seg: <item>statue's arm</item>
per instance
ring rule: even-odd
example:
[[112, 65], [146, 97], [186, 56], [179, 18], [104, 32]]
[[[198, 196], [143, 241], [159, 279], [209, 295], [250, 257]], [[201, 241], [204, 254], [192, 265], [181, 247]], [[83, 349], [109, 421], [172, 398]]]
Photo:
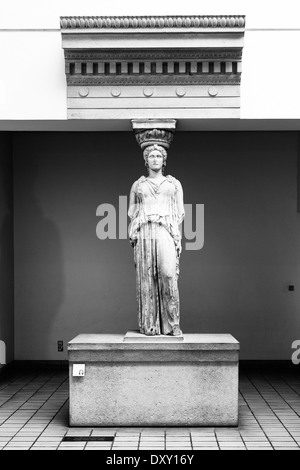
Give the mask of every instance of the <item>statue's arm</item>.
[[176, 197], [177, 206], [178, 214], [178, 224], [180, 224], [183, 220], [185, 215], [184, 202], [183, 195], [183, 191], [181, 183], [177, 180], [176, 183], [177, 188]]
[[128, 217], [132, 220], [136, 212], [137, 208], [137, 198], [136, 196], [137, 180], [132, 186], [130, 193], [129, 202]]

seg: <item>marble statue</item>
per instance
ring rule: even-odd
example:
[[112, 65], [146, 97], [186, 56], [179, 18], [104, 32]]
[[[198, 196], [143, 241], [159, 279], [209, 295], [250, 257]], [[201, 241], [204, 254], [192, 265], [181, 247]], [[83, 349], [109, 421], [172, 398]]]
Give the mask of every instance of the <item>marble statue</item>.
[[184, 217], [183, 191], [180, 182], [170, 175], [164, 177], [164, 167], [166, 166], [167, 154], [166, 148], [161, 145], [153, 143], [144, 148], [143, 154], [148, 173], [148, 177], [142, 176], [132, 184], [128, 214], [131, 220], [129, 227], [129, 234], [130, 242], [134, 249], [134, 259], [136, 271], [136, 290], [140, 333], [147, 335], [169, 335], [178, 336], [182, 334], [180, 327], [179, 294], [178, 288], [179, 260], [181, 252], [181, 235], [179, 227]]

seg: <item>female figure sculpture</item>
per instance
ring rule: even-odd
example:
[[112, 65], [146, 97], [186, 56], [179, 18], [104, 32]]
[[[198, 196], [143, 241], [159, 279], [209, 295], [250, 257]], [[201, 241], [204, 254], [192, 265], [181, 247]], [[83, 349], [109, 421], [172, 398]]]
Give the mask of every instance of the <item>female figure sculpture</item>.
[[144, 148], [144, 160], [149, 173], [148, 177], [142, 176], [133, 184], [130, 194], [130, 202], [128, 214], [131, 220], [129, 231], [130, 242], [134, 249], [134, 258], [136, 270], [136, 289], [140, 332], [147, 335], [172, 335], [177, 336], [182, 334], [180, 328], [178, 280], [179, 268], [179, 259], [181, 251], [181, 237], [179, 226], [184, 217], [183, 191], [180, 182], [170, 175], [165, 177], [163, 171], [166, 164], [167, 152], [163, 146], [155, 144]]

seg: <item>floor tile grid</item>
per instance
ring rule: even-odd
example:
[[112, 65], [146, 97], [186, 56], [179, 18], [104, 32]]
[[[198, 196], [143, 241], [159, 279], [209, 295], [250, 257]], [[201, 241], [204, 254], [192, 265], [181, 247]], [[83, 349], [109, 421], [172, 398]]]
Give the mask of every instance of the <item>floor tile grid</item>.
[[[0, 399], [0, 406], [1, 406], [11, 399], [13, 395], [17, 394], [20, 390], [26, 386], [29, 382], [33, 380], [34, 379], [31, 379], [24, 384], [24, 378], [22, 382], [22, 377], [27, 377], [24, 374], [16, 380], [12, 375], [11, 380], [10, 379], [9, 375], [0, 387], [0, 394], [1, 392]], [[19, 386], [13, 394], [10, 393], [10, 388], [14, 387], [14, 383], [19, 383]], [[3, 395], [5, 398], [4, 392], [8, 387], [7, 393], [8, 391], [7, 398], [2, 399]]]
[[173, 450], [177, 448], [179, 450], [192, 450], [193, 447], [192, 442], [190, 429], [182, 428], [170, 428], [166, 429], [165, 436], [165, 450]]
[[276, 392], [281, 399], [281, 403], [273, 405], [274, 412], [289, 433], [291, 437], [297, 443], [293, 445], [300, 446], [300, 423], [299, 419], [300, 415], [300, 376], [297, 378], [294, 374], [293, 381], [293, 387], [287, 382], [289, 375], [285, 374], [282, 376], [274, 374], [266, 374], [264, 377], [273, 389], [272, 396], [272, 401]]
[[[272, 448], [273, 451], [274, 449], [274, 448], [263, 428], [260, 423], [257, 419], [255, 414], [250, 404], [247, 399], [246, 394], [246, 393], [241, 390], [241, 380], [240, 382], [240, 393], [244, 400], [247, 405], [248, 409], [252, 415], [259, 428], [265, 437], [266, 439], [270, 444]], [[245, 374], [243, 374], [244, 378], [244, 382], [246, 382], [247, 381], [255, 390], [255, 388], [252, 383], [248, 376]], [[244, 440], [241, 433], [240, 433], [243, 440], [247, 449], [251, 445], [247, 444], [247, 443], [245, 439]]]
[[[42, 376], [50, 375], [40, 371], [31, 372], [31, 373], [23, 371], [22, 375], [15, 375], [20, 373], [19, 371], [15, 371], [11, 378], [7, 377], [2, 386], [0, 390], [2, 392], [6, 388], [14, 388], [18, 387], [15, 392], [10, 392], [10, 398], [14, 398], [12, 397], [21, 390], [32, 384], [39, 379], [41, 383], [41, 387], [45, 385], [45, 380]], [[56, 371], [52, 371], [52, 375], [56, 373]]]
[[192, 451], [194, 448], [194, 442], [192, 438], [192, 434], [193, 433], [189, 432], [190, 443]]
[[[300, 396], [300, 366], [298, 366], [299, 368], [299, 375], [294, 374], [296, 373], [283, 374], [283, 378], [281, 374], [280, 376], [287, 384], [288, 384], [290, 388]], [[299, 410], [300, 408], [300, 402], [299, 404]]]
[[223, 451], [224, 450], [246, 450], [245, 442], [240, 432], [239, 433], [239, 428], [229, 428], [227, 427], [223, 428], [219, 428], [217, 426], [214, 430], [215, 439], [219, 450]]
[[[64, 450], [69, 447], [62, 441], [64, 436], [66, 435], [69, 429], [68, 422], [69, 409], [68, 390], [68, 373], [63, 374], [63, 380], [61, 380], [60, 384], [55, 393], [60, 393], [62, 396], [58, 405], [55, 402], [55, 414], [49, 422], [31, 448], [31, 450], [37, 450], [42, 447], [45, 439], [48, 441], [52, 439], [57, 442], [51, 446], [55, 449]], [[50, 401], [54, 397], [53, 393], [49, 400]], [[79, 443], [79, 445], [85, 446], [86, 444]], [[76, 444], [71, 448], [77, 448]], [[47, 402], [43, 405], [46, 406]], [[49, 442], [47, 444], [49, 448]]]
[[[36, 374], [32, 377], [32, 373], [29, 379], [28, 374], [17, 378], [17, 380], [12, 380], [11, 382], [7, 383], [5, 388], [9, 387], [13, 387], [13, 383], [21, 383], [21, 385], [17, 388], [14, 387], [15, 391], [7, 396], [7, 400], [2, 404], [1, 409], [5, 408], [6, 404], [14, 402], [14, 400], [22, 390], [27, 388], [40, 374]], [[18, 407], [17, 405], [14, 410], [10, 410], [7, 414], [7, 418], [1, 420], [1, 425], [5, 424], [14, 414], [18, 409], [22, 408], [25, 402], [23, 400]], [[27, 401], [36, 393], [36, 389], [30, 394], [28, 396]], [[42, 388], [44, 385], [44, 380], [41, 386]], [[3, 393], [1, 390], [0, 393], [3, 397]], [[27, 377], [27, 380], [24, 380], [24, 377]]]
[[[46, 400], [45, 399], [41, 402], [37, 404], [39, 405], [32, 407], [35, 409], [31, 413], [30, 417], [26, 420], [24, 420], [23, 425], [18, 427], [18, 432], [13, 434], [11, 439], [8, 443], [6, 449], [7, 450], [10, 448], [19, 448], [23, 444], [25, 448], [30, 448], [43, 430], [50, 420], [49, 415], [46, 420], [46, 418], [42, 416], [42, 422], [39, 417], [35, 422], [35, 415], [38, 414], [41, 408]], [[35, 388], [35, 393], [38, 393], [38, 387]], [[52, 395], [48, 393], [48, 398]], [[26, 404], [22, 405], [26, 407]], [[16, 415], [18, 412], [16, 410]], [[27, 401], [30, 402], [30, 399]], [[32, 396], [34, 397], [34, 393]]]
[[300, 415], [300, 380], [297, 389], [291, 387], [286, 381], [283, 377], [276, 377], [272, 375], [265, 378], [273, 388], [275, 392], [279, 394], [284, 402], [285, 406], [279, 407], [278, 411], [282, 416], [284, 420], [294, 422], [292, 421], [298, 422]]
[[218, 448], [218, 450], [221, 450], [220, 445], [217, 434], [215, 428], [214, 430], [214, 435]]
[[[284, 385], [286, 393], [291, 394], [291, 390], [290, 387], [283, 383], [282, 380], [276, 377], [276, 386], [274, 386], [274, 374], [266, 373], [256, 377], [256, 385], [263, 398], [271, 409], [285, 430], [289, 437], [282, 437], [278, 440], [282, 442], [276, 446], [284, 444], [284, 441], [291, 442], [292, 439], [294, 445], [298, 446], [298, 444], [291, 432], [291, 427], [287, 418], [291, 419], [298, 422], [299, 416], [291, 407], [280, 391]], [[300, 398], [298, 395], [298, 402], [300, 402]]]
[[[243, 423], [244, 416], [243, 407], [243, 403], [244, 401], [246, 408], [247, 406], [247, 413], [250, 412], [251, 414], [251, 411], [244, 399], [239, 389], [239, 421], [242, 421]], [[242, 442], [243, 446], [235, 447], [234, 445], [231, 447], [239, 450], [246, 450], [247, 448], [246, 442], [245, 441], [238, 427], [237, 429], [237, 433], [235, 434], [238, 434]], [[224, 450], [223, 446], [222, 446], [220, 440], [218, 443], [220, 450]], [[218, 432], [216, 431], [215, 431], [216, 433]]]
[[[3, 424], [1, 430], [5, 429], [5, 434], [10, 435], [10, 439], [5, 438], [5, 445], [9, 444], [9, 443], [14, 437], [22, 426], [30, 419], [33, 414], [32, 412], [30, 416], [29, 415], [27, 420], [23, 418], [23, 422], [21, 425], [20, 419], [16, 422], [15, 418], [13, 418], [20, 408], [22, 408], [24, 404], [24, 399], [21, 403], [19, 400], [19, 405], [11, 407], [8, 412], [6, 418], [2, 422]], [[35, 376], [32, 377], [28, 379], [28, 375], [25, 374], [26, 379], [25, 381], [22, 375], [21, 379], [19, 376], [17, 380], [11, 382], [10, 393], [8, 400], [7, 399], [8, 406], [11, 406], [11, 403], [14, 402], [20, 393], [22, 394], [22, 390], [28, 388], [29, 384], [35, 380]], [[21, 381], [21, 385], [16, 389], [13, 385], [14, 382], [20, 383]], [[27, 395], [28, 401], [32, 397], [36, 389], [30, 394]], [[12, 386], [15, 390], [13, 393], [11, 390]], [[8, 403], [10, 400], [10, 405]], [[4, 406], [5, 409], [5, 403]], [[3, 434], [0, 435], [3, 436]]]
[[[85, 450], [92, 450], [94, 449], [101, 450], [101, 448], [105, 450], [112, 450], [114, 441], [117, 434], [118, 430], [122, 432], [122, 429], [115, 427], [117, 428], [92, 428], [91, 435], [92, 438], [96, 436], [108, 436], [113, 437], [113, 441], [109, 441], [105, 444], [104, 442], [97, 442], [91, 441], [87, 442], [86, 447], [85, 445]], [[68, 432], [67, 436], [70, 433]]]
[[152, 434], [148, 432], [150, 431], [145, 430], [141, 432], [141, 435], [139, 447], [140, 450], [146, 449], [150, 450], [150, 448], [152, 448], [158, 450], [166, 450], [167, 448], [167, 437], [166, 428], [162, 428], [164, 429], [160, 432], [158, 429], [155, 433]]
[[[61, 418], [57, 419], [61, 413], [65, 406], [64, 404], [58, 408], [56, 413], [54, 417], [43, 430], [31, 446], [31, 450], [37, 450], [45, 446], [54, 450], [58, 449], [58, 447], [62, 444], [62, 440], [68, 429], [67, 424], [67, 418], [66, 414]], [[63, 425], [60, 424], [62, 421]]]
[[112, 442], [111, 449], [114, 450], [124, 450], [126, 449], [131, 450], [129, 449], [135, 450], [139, 449], [139, 445], [141, 437], [141, 432], [135, 428], [132, 428], [128, 430], [120, 428], [118, 429], [117, 429]]
[[[285, 383], [275, 375], [275, 380], [269, 373], [265, 378], [256, 373], [249, 376], [242, 375], [240, 394], [240, 428], [198, 428], [198, 431], [193, 428], [178, 428], [178, 434], [171, 427], [164, 430], [164, 448], [169, 442], [173, 448], [182, 446], [186, 448], [197, 447], [197, 442], [193, 443], [192, 434], [210, 436], [200, 439], [203, 449], [205, 445], [205, 440], [209, 441], [212, 447], [212, 436], [214, 436], [215, 442], [219, 449], [241, 449], [256, 448], [250, 444], [254, 440], [258, 440], [256, 431], [259, 430], [261, 438], [265, 439], [264, 444], [268, 442], [268, 447], [263, 445], [261, 440], [258, 444], [267, 449], [274, 449], [269, 435], [264, 431], [270, 427], [269, 422], [276, 435], [277, 422], [293, 441], [293, 434], [286, 429], [291, 419], [290, 412], [294, 413], [292, 419], [292, 426], [300, 430], [299, 413], [293, 411], [295, 406], [299, 411], [300, 404], [299, 393], [293, 395], [291, 391], [295, 389], [300, 390], [300, 382], [292, 376], [293, 388]], [[58, 443], [51, 448], [61, 447], [61, 450], [68, 450], [72, 447], [72, 443], [62, 445], [61, 441], [66, 432], [76, 431], [73, 427], [68, 431], [68, 408], [67, 393], [68, 389], [67, 376], [66, 373], [63, 380], [58, 381], [53, 389], [53, 383], [45, 393], [51, 391], [47, 399], [42, 394], [43, 402], [34, 401], [34, 405], [38, 404], [32, 414], [19, 429], [23, 429], [27, 422], [34, 418], [39, 412], [61, 388], [61, 405], [55, 408], [55, 412], [51, 418], [48, 416], [47, 424], [37, 436], [35, 442], [40, 439], [40, 444], [31, 450], [42, 448], [42, 443], [47, 439], [46, 435], [51, 436], [55, 434]], [[37, 387], [35, 383], [34, 391], [30, 393], [21, 405], [15, 406], [11, 406], [9, 417], [12, 416], [38, 393], [38, 389], [43, 389], [43, 384]], [[94, 448], [108, 447], [91, 442], [78, 443], [74, 448], [90, 450]], [[138, 448], [142, 446], [142, 436], [149, 433], [149, 428], [141, 428], [139, 433], [135, 432], [135, 441]], [[132, 428], [117, 428], [113, 435], [125, 436], [130, 436]], [[89, 429], [89, 433], [105, 435], [108, 431], [104, 428]], [[49, 375], [44, 384], [52, 382]], [[243, 432], [247, 433], [249, 442], [243, 436]], [[184, 435], [186, 439], [181, 439], [182, 443], [180, 444], [180, 435]], [[299, 450], [295, 439], [295, 450]], [[26, 389], [27, 380], [22, 387]], [[15, 382], [20, 384], [20, 377]], [[281, 412], [283, 418], [279, 420]], [[293, 406], [288, 402], [292, 400]], [[288, 421], [283, 421], [287, 416]], [[51, 403], [50, 409], [54, 408]], [[37, 382], [41, 382], [41, 377]], [[282, 446], [286, 446], [283, 441]], [[11, 395], [12, 398], [16, 393]]]
[[138, 441], [138, 445], [137, 449], [140, 449], [142, 436], [142, 433], [140, 432]]
[[[293, 391], [294, 397], [298, 399], [294, 401], [295, 400], [287, 399], [285, 394], [282, 395], [285, 400], [295, 413], [300, 417], [300, 374], [297, 381], [297, 379], [293, 373], [292, 377], [291, 378], [291, 374], [284, 374], [280, 373], [278, 377], [289, 389]], [[276, 391], [280, 392], [274, 384], [274, 379], [271, 383], [275, 389]], [[292, 385], [290, 382], [289, 377], [292, 381]]]
[[299, 421], [300, 411], [300, 374], [296, 375], [298, 370], [300, 373], [299, 365], [298, 368], [294, 369], [293, 373], [285, 374], [280, 375], [281, 380], [290, 387], [294, 394], [291, 398], [291, 393], [287, 399], [285, 392], [284, 397], [290, 406], [294, 411], [298, 417], [293, 417], [292, 421], [286, 424], [290, 428], [290, 432], [295, 439], [299, 446], [300, 442], [300, 419]]
[[[268, 382], [263, 376], [260, 372], [256, 372], [254, 376], [252, 378], [247, 375], [248, 379], [258, 393], [260, 395], [264, 402], [270, 410], [272, 414], [274, 414], [280, 423], [287, 432], [294, 443], [299, 448], [298, 444], [294, 438], [281, 420], [276, 414], [270, 405], [270, 403], [265, 399], [264, 395], [264, 391], [260, 388], [255, 379], [255, 376], [259, 378], [260, 382], [263, 384], [264, 382], [268, 384]], [[275, 444], [270, 438], [270, 433], [265, 433], [272, 446], [274, 449], [278, 448], [278, 443], [276, 446]], [[276, 395], [280, 396], [277, 391], [272, 386], [272, 388]], [[289, 447], [288, 445], [285, 447]]]
[[150, 428], [148, 429], [141, 429], [138, 446], [138, 450], [150, 450], [151, 448], [159, 450], [165, 450], [166, 446], [166, 432], [165, 428]]
[[[47, 379], [42, 381], [40, 387], [36, 387], [28, 398], [13, 412], [12, 417], [16, 412], [16, 411], [24, 407], [31, 399], [33, 397], [38, 394], [40, 390], [44, 389], [51, 380], [58, 375], [57, 372], [50, 372], [47, 374], [41, 373], [39, 372], [32, 377], [23, 387], [19, 389], [19, 393], [25, 388], [29, 385], [34, 383], [37, 379], [42, 380], [42, 377], [46, 375]], [[16, 434], [12, 435], [10, 440], [6, 444], [2, 449], [10, 448], [14, 447], [12, 443], [14, 439], [23, 428], [27, 425], [47, 402], [51, 399], [61, 386], [63, 384], [59, 381], [59, 385], [52, 390], [52, 392], [46, 400], [36, 410], [22, 426], [21, 425]], [[48, 424], [44, 428], [42, 432], [34, 439], [32, 444], [28, 446], [23, 446], [31, 448], [40, 437], [45, 430], [51, 423], [59, 412], [63, 405], [57, 410], [57, 411], [50, 421], [48, 419]], [[67, 380], [67, 376], [64, 378], [64, 382]], [[12, 399], [16, 394], [15, 394], [10, 398]], [[22, 446], [14, 446], [16, 447], [20, 447]], [[6, 420], [3, 424], [5, 424]]]

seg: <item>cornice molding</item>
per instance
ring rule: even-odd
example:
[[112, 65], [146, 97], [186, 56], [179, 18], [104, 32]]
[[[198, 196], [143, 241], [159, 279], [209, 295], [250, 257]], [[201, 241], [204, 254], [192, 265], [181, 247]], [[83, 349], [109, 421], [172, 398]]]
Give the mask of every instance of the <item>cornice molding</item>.
[[[239, 100], [235, 90], [233, 94], [229, 93], [230, 89], [240, 85], [242, 69], [242, 56], [245, 28], [245, 16], [238, 15], [216, 16], [201, 16], [102, 16], [81, 16], [61, 17], [62, 46], [64, 50], [67, 86], [84, 88], [76, 100], [68, 99], [68, 116], [73, 119], [97, 119], [100, 115], [140, 117], [172, 117], [171, 110], [185, 116], [200, 114], [204, 117], [237, 117], [239, 110]], [[185, 88], [203, 85], [214, 88], [208, 97], [199, 96], [192, 100]], [[89, 87], [99, 88], [106, 87], [111, 88], [105, 100], [92, 98], [88, 92]], [[135, 87], [135, 95], [128, 100], [120, 98], [120, 87]], [[147, 87], [151, 88], [160, 87], [160, 95], [153, 98]], [[218, 87], [227, 87], [226, 98], [218, 96]]]
[[61, 29], [85, 29], [94, 30], [105, 29], [109, 30], [114, 29], [176, 29], [203, 29], [214, 28], [212, 29], [226, 28], [245, 29], [245, 16], [241, 15], [207, 16], [196, 16], [116, 16], [112, 17], [108, 16], [82, 16], [60, 17], [60, 23]]

